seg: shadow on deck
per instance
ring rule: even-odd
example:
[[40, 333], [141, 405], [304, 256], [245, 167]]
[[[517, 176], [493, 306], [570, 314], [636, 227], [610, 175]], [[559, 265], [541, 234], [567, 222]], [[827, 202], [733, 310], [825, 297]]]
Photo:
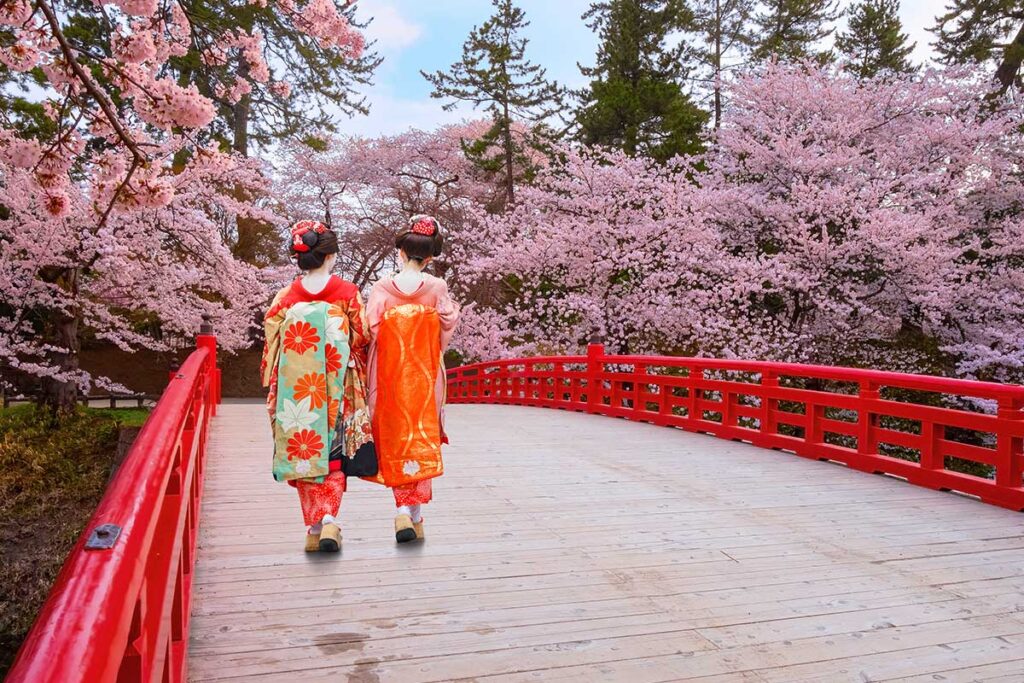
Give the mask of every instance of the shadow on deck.
[[447, 408], [452, 444], [445, 452], [447, 473], [437, 484], [426, 518], [427, 542], [413, 547], [394, 545], [392, 499], [382, 487], [352, 481], [342, 506], [344, 543], [341, 555], [306, 555], [296, 493], [270, 479], [270, 433], [261, 403], [226, 403], [212, 426], [196, 573], [189, 663], [191, 680], [324, 681], [578, 680], [639, 682], [705, 678], [718, 681], [1024, 681], [1024, 516], [958, 496], [917, 488], [896, 480], [701, 435], [597, 416], [519, 407], [458, 405]]

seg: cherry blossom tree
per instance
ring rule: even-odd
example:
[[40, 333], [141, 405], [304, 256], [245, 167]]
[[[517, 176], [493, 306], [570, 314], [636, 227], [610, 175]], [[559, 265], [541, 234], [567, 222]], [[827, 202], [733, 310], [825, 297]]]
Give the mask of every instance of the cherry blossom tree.
[[158, 179], [160, 191], [172, 197], [165, 205], [155, 199], [132, 210], [114, 212], [103, 225], [97, 225], [91, 198], [72, 184], [67, 191], [68, 209], [59, 217], [52, 216], [44, 195], [37, 191], [31, 169], [0, 162], [0, 173], [4, 180], [4, 212], [0, 227], [0, 298], [4, 303], [0, 320], [0, 362], [6, 387], [33, 390], [39, 385], [46, 403], [68, 410], [74, 403], [77, 391], [96, 386], [111, 390], [128, 391], [101, 377], [93, 377], [79, 368], [77, 356], [82, 335], [115, 345], [126, 352], [141, 348], [167, 350], [179, 339], [192, 337], [205, 315], [214, 321], [220, 345], [229, 350], [249, 345], [254, 311], [269, 294], [257, 269], [234, 259], [222, 235], [238, 215], [272, 221], [276, 218], [265, 210], [233, 198], [231, 190], [242, 188], [254, 194], [266, 192], [266, 179], [257, 164], [202, 147], [184, 171]]
[[[488, 131], [488, 121], [474, 121], [430, 131], [411, 130], [402, 134], [377, 138], [339, 137], [326, 140], [319, 151], [297, 141], [285, 147], [280, 161], [275, 188], [283, 211], [294, 220], [317, 216], [339, 231], [342, 246], [338, 269], [363, 287], [394, 266], [394, 237], [412, 214], [427, 213], [436, 216], [443, 226], [446, 242], [445, 255], [434, 264], [434, 271], [457, 282], [459, 266], [474, 253], [474, 226], [479, 216], [503, 204], [503, 188], [464, 155], [463, 143]], [[539, 156], [528, 161], [532, 166], [547, 162]]]
[[591, 340], [602, 339], [612, 351], [623, 353], [671, 352], [676, 353], [711, 352], [726, 356], [754, 346], [737, 336], [734, 321], [743, 314], [744, 295], [756, 286], [756, 278], [741, 278], [752, 266], [731, 256], [710, 221], [713, 197], [690, 181], [694, 169], [680, 162], [670, 168], [617, 151], [586, 151], [564, 148], [564, 163], [549, 169], [534, 187], [524, 188], [518, 205], [508, 214], [487, 218], [476, 239], [482, 250], [465, 268], [480, 283], [488, 283], [499, 292], [495, 305], [467, 304], [455, 346], [469, 358], [525, 353], [578, 352]]
[[590, 338], [603, 338], [614, 351], [710, 354], [948, 373], [1003, 380], [1024, 377], [1024, 187], [1020, 175], [1023, 145], [1020, 109], [992, 111], [984, 99], [986, 83], [961, 72], [929, 71], [919, 76], [860, 80], [832, 68], [770, 65], [738, 79], [729, 92], [731, 104], [707, 156], [661, 169], [611, 153], [563, 149], [564, 163], [549, 169], [509, 215], [488, 217], [476, 239], [482, 249], [464, 269], [501, 292], [494, 300], [466, 306], [465, 323], [455, 344], [470, 357], [557, 351], [578, 353]]
[[[31, 74], [40, 90], [41, 121], [9, 114], [0, 131], [0, 263], [4, 301], [0, 314], [0, 359], [5, 383], [27, 376], [42, 377], [46, 399], [54, 407], [70, 409], [77, 389], [87, 386], [91, 379], [77, 368], [77, 344], [84, 330], [127, 348], [161, 343], [145, 327], [169, 331], [193, 331], [200, 311], [225, 316], [225, 311], [243, 308], [256, 273], [232, 261], [223, 243], [233, 217], [272, 218], [257, 205], [266, 188], [258, 164], [227, 156], [208, 144], [208, 130], [215, 117], [215, 105], [192, 84], [177, 81], [169, 72], [169, 61], [193, 52], [213, 65], [237, 57], [247, 66], [216, 86], [218, 97], [241, 97], [257, 84], [287, 94], [286, 73], [275, 80], [260, 48], [262, 37], [227, 26], [196, 32], [186, 4], [168, 0], [118, 0], [100, 4], [96, 21], [103, 30], [82, 31], [76, 5], [58, 0], [8, 0], [0, 4], [0, 60], [11, 72]], [[363, 39], [331, 0], [276, 0], [278, 19], [306, 33], [321, 47], [356, 59], [363, 49]], [[229, 345], [246, 333], [227, 324], [220, 331]]]
[[716, 195], [714, 222], [732, 254], [758, 263], [760, 286], [755, 298], [760, 316], [784, 329], [789, 342], [773, 352], [782, 359], [958, 373], [1004, 379], [1024, 368], [1024, 338], [1018, 333], [1024, 320], [1024, 245], [1022, 241], [1021, 112], [1017, 107], [991, 113], [984, 99], [987, 84], [962, 72], [929, 71], [920, 78], [857, 80], [832, 70], [771, 65], [762, 73], [742, 77], [733, 89], [731, 107], [700, 183]]

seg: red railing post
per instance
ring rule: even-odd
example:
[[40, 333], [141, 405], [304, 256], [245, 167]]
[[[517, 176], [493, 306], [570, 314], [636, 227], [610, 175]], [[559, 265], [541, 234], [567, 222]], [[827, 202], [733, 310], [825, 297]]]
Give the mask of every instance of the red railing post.
[[209, 376], [209, 385], [211, 408], [211, 415], [216, 415], [217, 407], [221, 402], [221, 371], [217, 363], [217, 343], [210, 317], [204, 314], [199, 333], [196, 338], [196, 347], [209, 349], [208, 366], [210, 371]]
[[688, 419], [694, 424], [703, 419], [703, 411], [700, 405], [703, 394], [703, 390], [699, 385], [703, 382], [704, 376], [702, 367], [692, 363], [688, 368], [688, 382], [689, 386], [688, 407]]
[[587, 398], [588, 412], [594, 413], [602, 405], [601, 396], [601, 381], [599, 377], [603, 368], [603, 364], [602, 359], [605, 354], [604, 344], [589, 344], [587, 348]]
[[919, 459], [922, 470], [943, 470], [945, 465], [941, 450], [941, 441], [945, 436], [945, 426], [937, 425], [933, 420], [922, 421], [921, 428], [922, 439]]
[[858, 433], [857, 444], [859, 453], [865, 455], [877, 455], [877, 442], [875, 438], [875, 414], [869, 404], [881, 398], [877, 383], [869, 381], [863, 381], [859, 383], [858, 402]]
[[778, 373], [772, 370], [764, 370], [761, 375], [761, 408], [760, 431], [763, 436], [770, 437], [776, 435], [777, 425], [774, 418], [777, 403], [777, 399], [772, 395], [780, 387]]
[[1008, 423], [1019, 423], [1024, 422], [1024, 399], [1007, 397], [999, 398], [997, 417], [1003, 424], [997, 433], [996, 456], [996, 481], [999, 486], [1018, 488], [1024, 486], [1024, 439], [1021, 435], [1013, 434], [1008, 428]]

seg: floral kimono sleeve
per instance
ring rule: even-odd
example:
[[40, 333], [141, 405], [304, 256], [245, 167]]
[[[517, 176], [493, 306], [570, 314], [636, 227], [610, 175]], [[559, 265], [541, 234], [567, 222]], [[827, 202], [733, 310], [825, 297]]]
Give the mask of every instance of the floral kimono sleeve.
[[281, 350], [281, 339], [284, 322], [287, 314], [287, 307], [279, 305], [281, 300], [288, 289], [284, 288], [276, 295], [264, 323], [265, 341], [262, 355], [260, 372], [262, 386], [269, 389], [266, 404], [272, 427], [275, 422], [278, 387], [278, 366]]
[[376, 338], [377, 334], [384, 312], [386, 297], [379, 282], [371, 290], [368, 298], [365, 316], [369, 336], [371, 340]]
[[436, 306], [440, 321], [440, 326], [441, 348], [442, 352], [447, 349], [455, 331], [460, 315], [460, 308], [458, 304], [451, 299], [448, 289], [446, 284], [442, 283], [444, 285], [442, 291], [439, 293]]
[[288, 288], [285, 288], [278, 292], [271, 305], [268, 315], [264, 320], [264, 326], [265, 340], [262, 354], [261, 367], [261, 385], [266, 388], [271, 386], [280, 351], [281, 335], [282, 327], [287, 311], [284, 307], [278, 305]]

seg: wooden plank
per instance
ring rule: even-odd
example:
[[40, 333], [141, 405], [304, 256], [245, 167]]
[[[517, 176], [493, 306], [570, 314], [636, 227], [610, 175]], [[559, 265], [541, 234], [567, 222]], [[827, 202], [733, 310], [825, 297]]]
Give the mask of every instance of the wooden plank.
[[[938, 681], [964, 681], [997, 683], [1017, 683], [1021, 681], [1024, 670], [1024, 657], [1015, 658], [991, 664], [985, 664], [954, 669], [944, 669], [938, 672], [910, 676], [890, 679], [888, 683], [934, 683]], [[1010, 639], [1004, 639], [1003, 645], [1013, 645], [1018, 644]], [[973, 649], [966, 652], [970, 655], [974, 654]]]
[[[1003, 667], [1008, 663], [1017, 662], [1016, 681], [1024, 680], [1024, 669], [1020, 666], [1024, 652], [1024, 635], [1011, 635], [943, 643], [939, 645], [881, 653], [870, 653], [854, 658], [836, 659], [773, 670], [758, 672], [769, 683], [817, 683], [821, 681], [889, 681], [910, 676], [919, 680], [925, 676], [931, 681], [960, 681], [981, 680], [978, 672], [970, 673], [968, 669], [996, 664]], [[1009, 673], [1004, 669], [1000, 675]]]
[[191, 680], [384, 681], [510, 680], [657, 681], [688, 679], [713, 681], [866, 680], [860, 674], [906, 678], [976, 670], [979, 675], [1008, 676], [1003, 666], [1024, 642], [1019, 596], [1024, 584], [1024, 516], [885, 478], [676, 430], [596, 416], [500, 406], [452, 406], [449, 416], [453, 442], [427, 514], [427, 543], [399, 548], [392, 540], [390, 492], [365, 482], [351, 482], [342, 507], [344, 551], [334, 556], [302, 553], [302, 526], [295, 492], [269, 478], [269, 436], [261, 404], [225, 404], [213, 427], [196, 573], [190, 650]]
[[[805, 639], [797, 641], [706, 651], [690, 654], [625, 659], [594, 665], [567, 666], [543, 671], [543, 681], [575, 681], [649, 683], [713, 676], [742, 671], [755, 671], [766, 681], [796, 683], [806, 671], [809, 677], [804, 680], [817, 682], [870, 681], [879, 679], [864, 678], [857, 672], [841, 672], [851, 664], [894, 653], [892, 659], [913, 662], [907, 655], [928, 648], [948, 651], [948, 643], [1024, 635], [1024, 623], [1004, 617], [984, 617], [942, 623]], [[503, 681], [536, 681], [536, 673], [525, 667], [523, 671], [493, 679]], [[381, 662], [377, 671], [388, 671], [393, 665]], [[316, 675], [307, 680], [318, 680]]]

